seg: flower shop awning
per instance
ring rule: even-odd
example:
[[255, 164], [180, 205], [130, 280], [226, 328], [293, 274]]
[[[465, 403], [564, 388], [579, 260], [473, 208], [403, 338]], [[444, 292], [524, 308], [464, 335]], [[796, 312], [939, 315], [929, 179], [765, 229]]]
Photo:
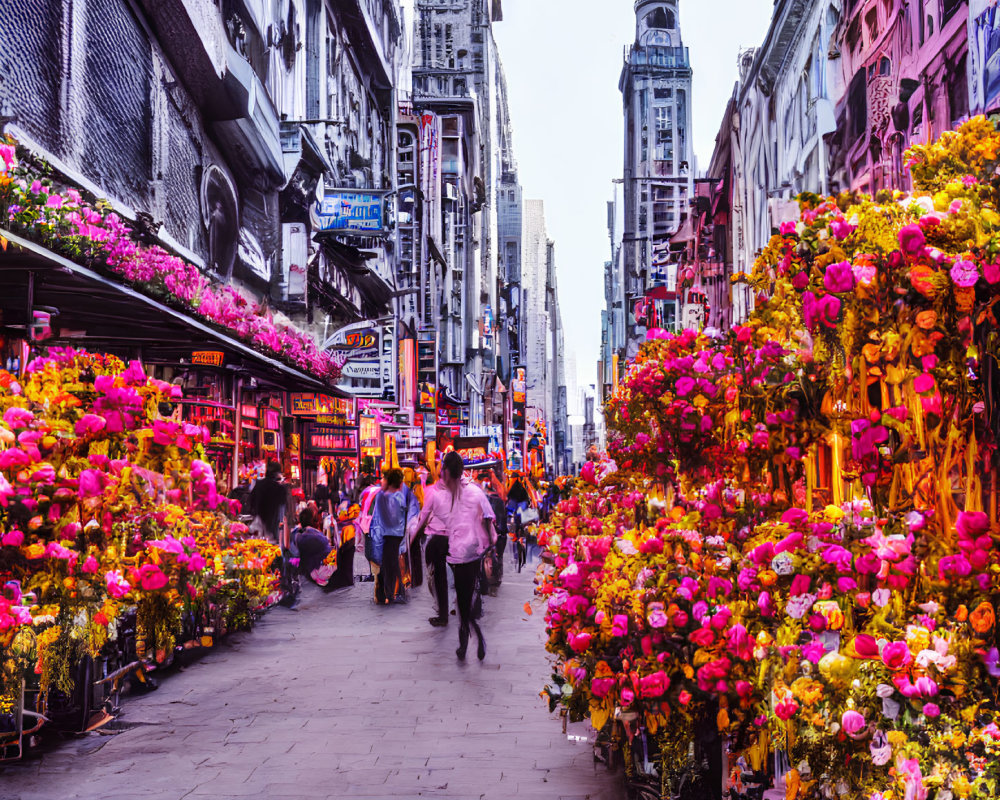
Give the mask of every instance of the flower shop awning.
[[192, 351], [207, 347], [225, 351], [228, 362], [248, 375], [282, 388], [291, 390], [314, 389], [336, 397], [346, 395], [329, 384], [256, 349], [182, 311], [57, 254], [38, 244], [0, 228], [0, 236], [9, 241], [6, 251], [0, 252], [0, 325], [26, 327], [34, 311], [53, 313], [53, 340], [93, 350], [127, 351], [130, 356], [139, 355], [147, 361], [190, 361]]

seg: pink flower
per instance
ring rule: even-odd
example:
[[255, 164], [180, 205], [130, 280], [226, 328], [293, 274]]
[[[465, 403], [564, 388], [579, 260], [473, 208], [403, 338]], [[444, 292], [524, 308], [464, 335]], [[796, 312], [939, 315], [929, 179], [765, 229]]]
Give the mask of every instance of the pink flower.
[[916, 392], [920, 394], [925, 394], [934, 390], [935, 386], [935, 381], [933, 376], [927, 373], [922, 373], [915, 378], [913, 382], [913, 387]]
[[95, 434], [104, 429], [106, 423], [103, 417], [91, 413], [87, 413], [77, 421], [74, 427], [75, 433], [79, 436], [85, 436]]
[[837, 239], [844, 240], [853, 233], [855, 229], [855, 227], [842, 218], [837, 218], [831, 222], [830, 227], [831, 231]]
[[676, 388], [676, 394], [681, 397], [687, 396], [696, 386], [695, 381], [691, 378], [687, 376], [684, 376], [677, 380], [675, 390]]
[[95, 557], [91, 555], [85, 560], [81, 568], [84, 573], [91, 574], [96, 573], [99, 567], [99, 563]]
[[100, 496], [103, 492], [105, 476], [97, 470], [93, 469], [87, 469], [82, 471], [79, 477], [79, 487], [78, 492], [81, 499]]
[[774, 709], [776, 715], [781, 719], [786, 721], [792, 718], [799, 709], [799, 705], [790, 694], [777, 702]]
[[952, 267], [950, 273], [953, 282], [960, 287], [966, 288], [975, 286], [979, 278], [978, 270], [974, 262], [958, 259]]
[[15, 164], [15, 146], [8, 144], [0, 144], [0, 161], [2, 161], [4, 173]]
[[852, 267], [853, 275], [858, 283], [867, 286], [871, 285], [877, 275], [877, 269], [873, 265], [865, 264], [857, 264]]
[[919, 225], [912, 224], [902, 228], [899, 232], [898, 237], [902, 251], [907, 255], [912, 257], [921, 253], [924, 247], [926, 240], [923, 232]]
[[824, 286], [829, 292], [839, 293], [851, 291], [854, 287], [855, 280], [852, 266], [848, 261], [831, 264], [827, 268], [824, 277]]
[[699, 628], [689, 634], [689, 640], [693, 643], [700, 647], [706, 647], [712, 644], [715, 640], [715, 636], [710, 628]]
[[157, 566], [153, 564], [144, 564], [139, 570], [140, 582], [141, 588], [146, 591], [155, 591], [163, 588], [168, 585], [169, 580], [166, 574]]
[[107, 588], [109, 593], [113, 598], [120, 599], [126, 595], [131, 590], [131, 586], [123, 577], [120, 571], [114, 570], [105, 573], [105, 579]]
[[16, 529], [3, 534], [0, 538], [0, 545], [6, 546], [19, 547], [23, 544], [24, 539], [24, 535], [22, 531]]
[[571, 649], [577, 653], [581, 653], [585, 651], [589, 648], [592, 637], [591, 633], [583, 632], [584, 633], [570, 634], [568, 640]]
[[867, 723], [863, 715], [855, 710], [848, 710], [842, 715], [841, 724], [843, 731], [852, 737], [862, 732], [865, 728]]
[[990, 528], [989, 516], [985, 512], [965, 511], [960, 511], [956, 521], [956, 529], [960, 537], [971, 539], [975, 539], [989, 532]]
[[782, 236], [795, 235], [797, 228], [797, 223], [794, 221], [785, 221], [780, 224], [779, 231]]
[[26, 428], [31, 425], [35, 418], [34, 414], [29, 410], [15, 406], [7, 409], [3, 416], [4, 423], [12, 430], [16, 430]]
[[61, 195], [57, 194], [52, 194], [48, 199], [45, 205], [48, 208], [55, 208], [57, 209], [62, 207], [64, 199]]
[[937, 704], [930, 702], [924, 704], [923, 709], [923, 714], [929, 718], [934, 718], [939, 716], [941, 712], [940, 708]]
[[591, 682], [591, 691], [594, 696], [598, 698], [603, 698], [607, 696], [615, 684], [614, 678], [607, 677], [603, 678], [594, 678]]
[[640, 679], [640, 692], [643, 698], [653, 698], [662, 696], [669, 688], [670, 684], [670, 680], [666, 673], [661, 670]]
[[897, 671], [906, 667], [912, 660], [912, 656], [906, 642], [896, 642], [887, 643], [882, 650], [881, 657], [885, 666], [892, 670]]
[[626, 635], [628, 630], [628, 617], [625, 615], [614, 615], [612, 622], [612, 637], [621, 637]]
[[666, 626], [668, 621], [664, 608], [664, 604], [660, 602], [649, 603], [648, 609], [647, 620], [651, 628], [661, 628]]

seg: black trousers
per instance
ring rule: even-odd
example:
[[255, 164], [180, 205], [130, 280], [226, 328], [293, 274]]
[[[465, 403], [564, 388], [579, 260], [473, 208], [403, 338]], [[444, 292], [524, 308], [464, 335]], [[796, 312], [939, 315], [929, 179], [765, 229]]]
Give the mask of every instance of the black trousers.
[[467, 644], [471, 627], [481, 640], [482, 635], [475, 619], [474, 608], [474, 603], [480, 577], [481, 563], [478, 559], [474, 561], [457, 564], [451, 564], [455, 585], [460, 623], [459, 636], [460, 646], [464, 649]]
[[426, 561], [433, 569], [434, 592], [438, 608], [438, 616], [444, 619], [448, 618], [448, 599], [447, 566], [448, 541], [447, 537], [438, 535], [431, 535], [428, 540], [425, 550]]
[[386, 536], [383, 539], [383, 555], [381, 569], [381, 575], [383, 583], [383, 589], [386, 599], [391, 602], [397, 595], [403, 592], [402, 576], [400, 570], [400, 548], [402, 541], [402, 537]]

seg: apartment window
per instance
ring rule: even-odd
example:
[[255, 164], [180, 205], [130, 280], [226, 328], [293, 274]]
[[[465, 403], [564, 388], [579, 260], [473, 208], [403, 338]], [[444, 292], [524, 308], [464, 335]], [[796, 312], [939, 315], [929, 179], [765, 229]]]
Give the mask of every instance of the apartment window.
[[917, 135], [922, 131], [923, 119], [923, 102], [919, 101], [912, 110], [912, 123], [911, 127], [912, 135]]
[[856, 138], [866, 133], [867, 121], [867, 88], [865, 78], [865, 73], [863, 69], [858, 71], [850, 85], [848, 95], [848, 108], [850, 124], [850, 134], [852, 138]]
[[967, 70], [966, 65], [968, 56], [963, 56], [950, 73], [948, 77], [948, 88], [949, 108], [953, 127], [960, 120], [968, 115], [969, 109], [967, 82]]
[[926, 27], [925, 0], [917, 0], [918, 33], [918, 40], [920, 45], [924, 44], [926, 36]]
[[672, 110], [667, 106], [657, 106], [654, 108], [655, 114], [655, 123], [657, 131], [669, 131], [672, 126]]
[[672, 97], [672, 90], [669, 88], [654, 88], [654, 100], [670, 100]]
[[865, 26], [868, 37], [868, 42], [873, 43], [877, 38], [879, 33], [877, 8], [873, 6], [865, 16]]
[[887, 77], [891, 75], [891, 63], [888, 57], [883, 56], [879, 62], [879, 76]]

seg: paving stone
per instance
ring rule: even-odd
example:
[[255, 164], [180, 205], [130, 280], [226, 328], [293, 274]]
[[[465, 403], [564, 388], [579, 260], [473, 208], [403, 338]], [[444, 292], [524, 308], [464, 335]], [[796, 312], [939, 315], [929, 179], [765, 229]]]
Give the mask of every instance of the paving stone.
[[[273, 609], [253, 632], [232, 637], [177, 674], [163, 675], [158, 692], [125, 700], [122, 721], [137, 726], [113, 736], [94, 735], [67, 740], [44, 754], [0, 770], [0, 800], [184, 800], [354, 798], [361, 800], [437, 800], [623, 800], [622, 778], [594, 769], [589, 743], [570, 740], [537, 694], [551, 675], [551, 657], [545, 653], [542, 614], [525, 617], [522, 606], [532, 596], [532, 575], [509, 569], [497, 598], [485, 598], [486, 661], [480, 664], [472, 651], [465, 663], [456, 660], [457, 622], [439, 630], [426, 625], [433, 604], [425, 587], [414, 590], [408, 606], [375, 608], [368, 583], [329, 596], [307, 585], [298, 610]], [[571, 736], [589, 736], [585, 726], [570, 726]]]

